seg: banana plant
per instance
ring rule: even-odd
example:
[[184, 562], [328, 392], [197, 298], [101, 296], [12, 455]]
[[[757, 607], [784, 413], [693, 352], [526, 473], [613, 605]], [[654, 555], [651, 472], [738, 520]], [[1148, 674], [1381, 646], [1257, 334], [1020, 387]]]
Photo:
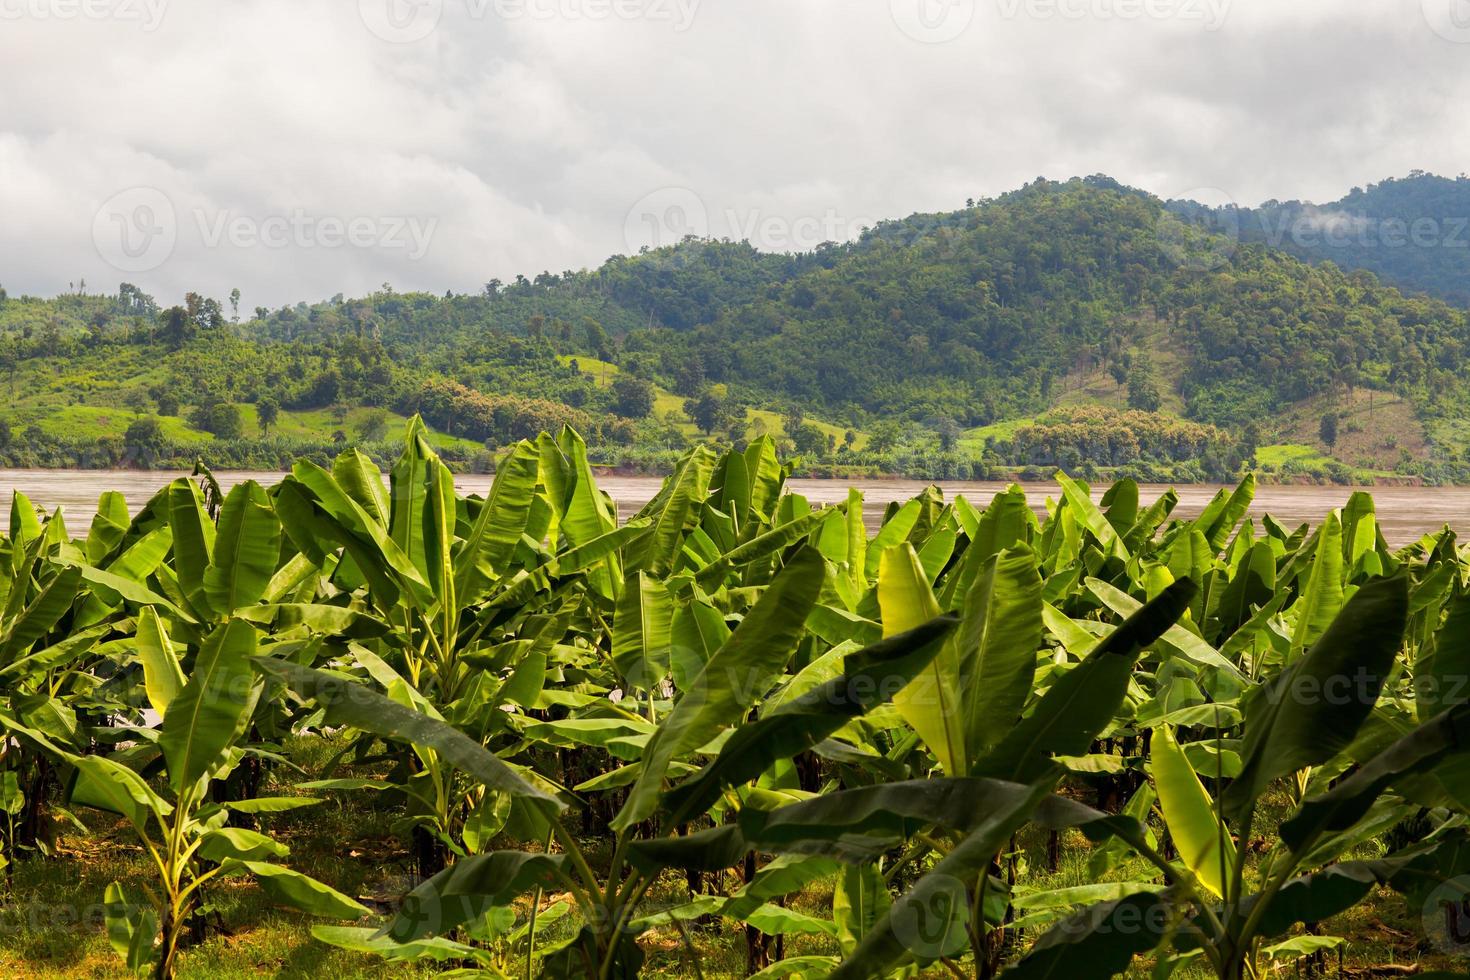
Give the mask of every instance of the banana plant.
[[[610, 865], [600, 874], [564, 820], [565, 803], [533, 774], [504, 761], [461, 731], [402, 705], [345, 676], [270, 658], [257, 658], [256, 668], [266, 675], [281, 679], [297, 694], [323, 709], [328, 723], [346, 724], [385, 738], [431, 747], [466, 774], [522, 803], [540, 819], [561, 851], [492, 851], [465, 857], [408, 893], [393, 920], [377, 931], [318, 930], [319, 938], [392, 956], [435, 955], [458, 928], [479, 929], [488, 915], [532, 889], [555, 887], [570, 894], [583, 921], [572, 941], [544, 953], [540, 975], [564, 977], [635, 977], [643, 958], [635, 938], [642, 927], [636, 910], [664, 867], [688, 864], [677, 856], [661, 859], [659, 847], [705, 849], [704, 838], [678, 836], [673, 830], [710, 808], [724, 793], [758, 778], [782, 757], [817, 744], [852, 719], [880, 705], [887, 692], [916, 675], [933, 656], [955, 623], [942, 618], [848, 656], [839, 674], [754, 723], [733, 729], [717, 756], [670, 788], [663, 785], [673, 760], [742, 721], [746, 695], [734, 682], [740, 674], [721, 669], [761, 655], [784, 663], [786, 646], [778, 633], [791, 593], [783, 588], [768, 597], [769, 608], [752, 613], [715, 656], [696, 703], [686, 699], [655, 729], [645, 755], [645, 766], [618, 819], [619, 832]], [[665, 831], [652, 840], [636, 840], [633, 830], [649, 818], [658, 818]], [[718, 863], [729, 848], [716, 843], [703, 863]], [[471, 949], [453, 948], [483, 962]]]
[[[74, 563], [82, 557], [79, 547], [69, 539], [60, 510], [41, 521], [29, 499], [17, 492], [12, 499], [9, 534], [0, 544], [0, 700], [7, 715], [75, 752], [88, 745], [88, 713], [105, 714], [109, 707], [93, 671], [101, 657], [97, 651], [110, 627], [79, 622], [75, 610], [88, 599], [88, 589]], [[8, 817], [0, 840], [0, 868], [20, 853], [48, 849], [51, 826], [47, 813], [56, 778], [55, 756], [26, 741], [7, 741], [0, 749], [0, 806]], [[120, 497], [103, 498], [100, 513], [115, 518]]]
[[[1445, 779], [1456, 770], [1446, 766], [1470, 748], [1470, 703], [1452, 703], [1417, 727], [1373, 724], [1380, 696], [1393, 674], [1408, 615], [1408, 576], [1401, 574], [1364, 583], [1301, 658], [1247, 696], [1239, 772], [1227, 780], [1220, 771], [1198, 771], [1174, 729], [1165, 723], [1154, 731], [1150, 770], [1164, 823], [1179, 857], [1171, 862], [1141, 840], [1129, 843], [1165, 879], [1165, 893], [1140, 881], [1127, 898], [1087, 908], [1056, 926], [1005, 976], [1023, 978], [1052, 975], [1059, 962], [1112, 962], [1119, 974], [1134, 954], [1160, 944], [1162, 975], [1198, 959], [1222, 980], [1260, 976], [1273, 947], [1295, 924], [1320, 922], [1356, 904], [1377, 884], [1412, 890], [1435, 873], [1437, 851], [1456, 853], [1460, 845], [1452, 825], [1441, 840], [1380, 861], [1349, 861], [1350, 852], [1425, 806], [1451, 806], [1464, 788]], [[1261, 819], [1261, 801], [1273, 781], [1303, 779], [1307, 791], [1258, 867], [1252, 867], [1249, 847]], [[1122, 900], [1170, 902], [1169, 914], [1155, 916], [1149, 942], [1141, 946], [1116, 926]], [[1223, 788], [1212, 797], [1206, 783]]]
[[[492, 734], [504, 726], [504, 708], [535, 698], [551, 647], [561, 640], [551, 598], [546, 598], [549, 617], [536, 615], [542, 596], [551, 589], [551, 573], [536, 539], [544, 535], [552, 514], [536, 493], [540, 456], [529, 442], [513, 447], [501, 463], [488, 498], [466, 502], [455, 495], [452, 474], [430, 447], [420, 422], [409, 427], [404, 452], [391, 472], [391, 492], [385, 491], [378, 469], [356, 451], [340, 455], [330, 471], [303, 460], [274, 492], [273, 504], [301, 561], [294, 563], [307, 595], [324, 579], [328, 609], [319, 601], [283, 611], [292, 618], [321, 626], [324, 637], [339, 643], [346, 618], [377, 636], [349, 643], [359, 670], [403, 705]], [[430, 748], [418, 747], [403, 754], [402, 790], [413, 805], [410, 815], [424, 873], [434, 873], [452, 854], [463, 853], [466, 815], [496, 807]], [[518, 682], [508, 681], [523, 666]]]
[[[166, 979], [176, 975], [183, 939], [207, 882], [235, 875], [251, 875], [272, 900], [311, 914], [355, 919], [369, 912], [364, 906], [321, 882], [277, 862], [290, 853], [284, 845], [257, 831], [228, 825], [232, 815], [272, 813], [318, 802], [302, 797], [263, 798], [222, 804], [211, 801], [210, 787], [238, 766], [245, 753], [243, 739], [263, 687], [249, 667], [258, 645], [258, 634], [251, 625], [235, 619], [214, 629], [201, 646], [187, 681], [167, 635], [159, 632], [155, 613], [144, 621], [153, 650], [145, 658], [150, 703], [163, 720], [152, 738], [113, 756], [77, 755], [51, 743], [44, 733], [1, 717], [14, 733], [46, 747], [75, 769], [70, 803], [116, 814], [126, 819], [158, 875], [137, 889], [114, 881], [105, 896], [109, 937], [132, 971]], [[146, 777], [160, 764], [166, 778], [160, 787]]]

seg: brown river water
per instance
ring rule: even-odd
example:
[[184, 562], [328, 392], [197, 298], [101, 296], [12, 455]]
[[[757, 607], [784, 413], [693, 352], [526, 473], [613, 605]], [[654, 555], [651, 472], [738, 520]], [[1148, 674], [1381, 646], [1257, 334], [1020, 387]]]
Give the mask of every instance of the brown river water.
[[[163, 472], [103, 471], [0, 470], [0, 503], [7, 515], [11, 490], [20, 490], [46, 510], [62, 508], [72, 534], [81, 534], [93, 516], [98, 495], [107, 490], [121, 491], [135, 509], [139, 507], [158, 489], [177, 474]], [[1406, 544], [1446, 524], [1470, 530], [1470, 488], [1372, 487], [1383, 532], [1391, 547]], [[1319, 521], [1328, 511], [1345, 503], [1353, 489], [1333, 486], [1261, 486], [1252, 509], [1254, 514], [1268, 513], [1287, 526]], [[859, 481], [791, 480], [787, 487], [818, 504], [845, 502], [849, 485], [864, 491], [867, 522], [875, 526], [888, 502], [909, 499], [930, 484], [924, 481], [892, 480]], [[656, 493], [662, 481], [653, 477], [601, 476], [598, 484], [618, 502], [622, 517], [627, 518]], [[939, 484], [947, 496], [962, 495], [982, 507], [1004, 484], [954, 481]], [[1181, 501], [1174, 515], [1187, 518], [1198, 513], [1220, 488], [1211, 486], [1176, 487]], [[219, 472], [215, 475], [225, 488], [248, 478], [272, 483], [282, 475], [266, 473]], [[491, 476], [462, 475], [456, 480], [461, 493], [484, 493], [491, 483]], [[1060, 496], [1056, 484], [1025, 485], [1034, 507], [1040, 510], [1048, 497]], [[1146, 504], [1166, 490], [1166, 486], [1144, 486], [1141, 493]]]

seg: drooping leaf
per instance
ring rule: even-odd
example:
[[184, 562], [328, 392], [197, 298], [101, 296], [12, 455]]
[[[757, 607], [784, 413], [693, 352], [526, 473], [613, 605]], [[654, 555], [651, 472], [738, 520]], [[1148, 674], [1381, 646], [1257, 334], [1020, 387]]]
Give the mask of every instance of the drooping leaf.
[[[954, 645], [945, 644], [926, 669], [893, 698], [894, 705], [933, 753], [946, 774], [957, 776], [967, 773], [966, 740], [964, 702], [961, 694], [959, 651]], [[941, 611], [913, 547], [905, 542], [886, 551], [881, 557], [877, 592], [882, 614], [885, 639], [907, 632], [937, 618]]]
[[7, 660], [24, 651], [54, 627], [68, 611], [76, 598], [82, 579], [82, 570], [76, 566], [67, 566], [58, 571], [13, 621], [7, 623], [4, 632], [0, 637], [0, 656]]
[[1178, 743], [1170, 726], [1164, 725], [1155, 729], [1151, 744], [1153, 776], [1165, 822], [1182, 861], [1203, 885], [1216, 896], [1222, 896], [1234, 867], [1236, 852], [1228, 830], [1218, 817], [1215, 805]]
[[151, 904], [136, 897], [115, 880], [105, 888], [103, 903], [104, 922], [110, 945], [125, 961], [129, 970], [138, 975], [146, 972], [156, 957], [155, 943], [158, 933], [157, 913]]
[[144, 672], [145, 688], [150, 704], [161, 717], [166, 715], [168, 707], [185, 685], [186, 680], [170, 639], [156, 610], [150, 605], [141, 610], [138, 617], [136, 635], [139, 657]]
[[1124, 973], [1134, 957], [1152, 950], [1163, 939], [1169, 925], [1168, 899], [1154, 892], [1143, 892], [1122, 899], [1091, 906], [1062, 921], [1042, 936], [1019, 962], [1001, 974], [1002, 980], [1049, 980], [1068, 977], [1109, 977]]
[[885, 976], [891, 965], [910, 955], [924, 963], [955, 952], [965, 944], [968, 903], [963, 882], [972, 881], [985, 869], [1013, 834], [1024, 825], [1037, 806], [1050, 794], [1051, 781], [1043, 781], [1016, 794], [1012, 799], [987, 811], [979, 820], [978, 826], [893, 904], [884, 918], [874, 926], [831, 975], [831, 980], [867, 980]]
[[497, 851], [463, 858], [415, 888], [404, 898], [396, 914], [378, 933], [401, 943], [449, 933], [462, 925], [479, 919], [491, 908], [510, 904], [517, 897], [536, 888], [549, 888], [558, 886], [557, 873], [566, 860], [565, 855], [504, 851]]
[[68, 758], [78, 771], [78, 777], [72, 789], [71, 799], [73, 803], [90, 806], [124, 816], [140, 834], [144, 833], [151, 817], [161, 822], [173, 811], [172, 805], [155, 793], [136, 772], [110, 759], [100, 756], [77, 756]]
[[530, 783], [478, 742], [446, 724], [396, 702], [359, 682], [282, 660], [258, 657], [251, 664], [257, 671], [280, 680], [302, 697], [315, 700], [325, 711], [328, 724], [343, 724], [393, 740], [432, 749], [442, 757], [491, 788], [559, 808], [564, 807], [555, 797]]
[[667, 793], [663, 807], [671, 812], [687, 816], [706, 810], [718, 797], [723, 788], [756, 778], [779, 759], [789, 759], [814, 747], [852, 719], [887, 701], [928, 665], [957, 624], [953, 617], [942, 617], [911, 631], [891, 638], [849, 656], [840, 675], [757, 719], [735, 729], [720, 749], [719, 755], [695, 776]]
[[851, 955], [856, 949], [863, 936], [886, 914], [891, 906], [891, 898], [877, 863], [859, 865], [847, 865], [839, 876], [833, 899], [833, 920], [843, 955]]
[[371, 911], [355, 900], [311, 877], [281, 865], [255, 860], [238, 860], [231, 858], [226, 860], [222, 873], [228, 873], [237, 867], [250, 872], [271, 901], [314, 915], [343, 919], [358, 919]]
[[974, 774], [1024, 783], [1037, 778], [1051, 768], [1051, 755], [1085, 755], [1096, 735], [1104, 729], [1121, 704], [1136, 661], [1144, 649], [1156, 642], [1183, 613], [1195, 593], [1195, 585], [1187, 579], [1174, 583], [1121, 624], [1094, 648], [1082, 663], [1069, 670], [1039, 698], [1034, 708], [974, 768]]
[[1360, 588], [1310, 650], [1272, 680], [1252, 690], [1246, 699], [1246, 733], [1241, 776], [1233, 781], [1222, 798], [1227, 815], [1239, 817], [1258, 799], [1271, 781], [1309, 766], [1322, 764], [1345, 749], [1373, 709], [1400, 645], [1407, 617], [1408, 589], [1405, 575], [1369, 581]]
[[639, 778], [612, 825], [618, 831], [646, 819], [653, 811], [670, 762], [710, 741], [725, 726], [738, 722], [759, 697], [767, 691], [786, 664], [801, 635], [803, 625], [819, 593], [825, 574], [825, 562], [815, 548], [805, 547], [792, 558], [720, 650], [712, 656], [648, 744]]
[[1304, 801], [1297, 814], [1280, 826], [1281, 839], [1293, 850], [1300, 851], [1309, 846], [1322, 834], [1347, 830], [1365, 816], [1384, 789], [1403, 777], [1439, 767], [1448, 757], [1470, 753], [1470, 705], [1462, 704], [1451, 708], [1398, 740], [1336, 784], [1324, 794]]

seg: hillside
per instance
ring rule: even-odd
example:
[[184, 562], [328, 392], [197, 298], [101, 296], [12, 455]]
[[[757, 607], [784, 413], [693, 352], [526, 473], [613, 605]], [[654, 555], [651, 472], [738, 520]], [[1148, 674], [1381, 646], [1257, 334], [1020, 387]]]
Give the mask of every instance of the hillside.
[[[1321, 204], [1299, 201], [1269, 201], [1259, 206], [1215, 214], [1216, 227], [1251, 243], [1263, 243], [1314, 263], [1331, 262], [1345, 269], [1363, 269], [1409, 293], [1422, 293], [1462, 306], [1470, 306], [1470, 177], [1462, 175], [1454, 180], [1417, 171], [1405, 177], [1356, 188], [1339, 200]], [[1173, 205], [1182, 213], [1195, 212], [1189, 204]]]
[[[808, 472], [893, 473], [930, 477], [997, 476], [1060, 465], [1174, 480], [1227, 479], [1252, 462], [1278, 478], [1470, 480], [1470, 469], [1458, 447], [1470, 335], [1465, 311], [1428, 297], [1407, 296], [1368, 273], [1309, 262], [1266, 244], [1213, 236], [1148, 194], [1096, 177], [1062, 182], [1043, 181], [958, 211], [885, 222], [855, 241], [796, 256], [764, 254], [744, 243], [691, 240], [585, 270], [488, 283], [478, 294], [379, 294], [245, 314], [193, 293], [171, 308], [125, 284], [116, 294], [0, 299], [0, 365], [11, 392], [0, 456], [12, 465], [163, 465], [202, 456], [214, 465], [275, 467], [294, 453], [321, 456], [348, 442], [384, 458], [402, 418], [421, 413], [455, 466], [488, 467], [497, 448], [545, 428], [571, 423], [587, 436], [596, 463], [659, 471], [692, 441], [740, 442], [765, 432], [779, 437]], [[1394, 414], [1394, 445], [1363, 446], [1355, 412], [1364, 399]]]

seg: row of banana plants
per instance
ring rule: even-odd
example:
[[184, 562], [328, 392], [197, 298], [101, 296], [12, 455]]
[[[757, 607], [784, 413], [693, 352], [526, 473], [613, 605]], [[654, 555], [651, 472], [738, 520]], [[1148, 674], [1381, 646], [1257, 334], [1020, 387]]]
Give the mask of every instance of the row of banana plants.
[[[1359, 493], [1313, 528], [1251, 516], [1253, 480], [1218, 495], [1196, 518], [1176, 519], [1173, 493], [1146, 504], [1128, 480], [1101, 495], [1065, 476], [1041, 513], [1018, 487], [977, 503], [928, 490], [866, 526], [861, 494], [822, 508], [785, 489], [788, 472], [768, 439], [722, 455], [696, 447], [639, 513], [622, 521], [571, 430], [510, 448], [486, 497], [462, 497], [416, 422], [388, 479], [355, 451], [326, 468], [304, 461], [274, 487], [245, 482], [223, 493], [206, 471], [170, 483], [136, 512], [108, 493], [83, 537], [17, 493], [0, 549], [0, 774], [4, 860], [55, 860], [54, 827], [134, 834], [151, 876], [106, 889], [107, 936], [132, 972], [170, 978], [186, 963], [210, 889], [227, 878], [251, 878], [272, 902], [318, 916], [317, 940], [395, 963], [422, 961], [482, 976], [638, 977], [651, 933], [680, 936], [693, 974], [702, 972], [691, 929], [723, 921], [745, 937], [748, 972], [768, 977], [1108, 976], [1148, 967], [1161, 979], [1183, 970], [1239, 980], [1340, 944], [1321, 925], [1386, 889], [1416, 907], [1459, 908], [1470, 867], [1470, 565], [1450, 528], [1394, 551], [1378, 532], [1371, 497]], [[391, 813], [412, 857], [413, 884], [388, 917], [294, 868], [271, 816], [345, 793]], [[1045, 891], [1017, 876], [1018, 854], [1033, 840], [1085, 853], [1091, 884]], [[328, 738], [341, 749], [323, 771], [302, 774], [286, 748], [304, 737]], [[792, 898], [831, 893], [828, 915], [796, 910]], [[783, 956], [785, 936], [806, 936], [803, 955]]]

